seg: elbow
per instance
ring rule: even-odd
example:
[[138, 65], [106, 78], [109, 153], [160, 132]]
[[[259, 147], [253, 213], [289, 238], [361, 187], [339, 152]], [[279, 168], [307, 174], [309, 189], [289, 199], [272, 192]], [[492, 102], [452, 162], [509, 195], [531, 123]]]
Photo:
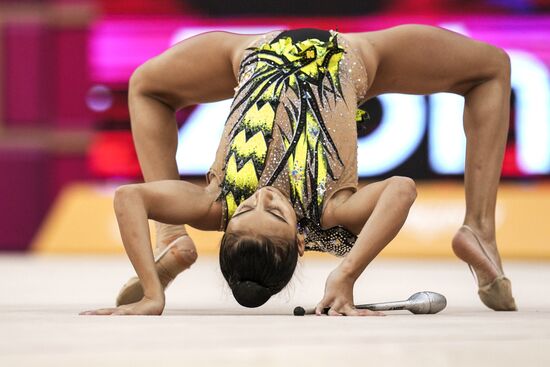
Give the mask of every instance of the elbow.
[[398, 176], [394, 176], [389, 179], [389, 185], [398, 201], [408, 207], [412, 206], [417, 196], [417, 192], [415, 182], [411, 178], [407, 177]]

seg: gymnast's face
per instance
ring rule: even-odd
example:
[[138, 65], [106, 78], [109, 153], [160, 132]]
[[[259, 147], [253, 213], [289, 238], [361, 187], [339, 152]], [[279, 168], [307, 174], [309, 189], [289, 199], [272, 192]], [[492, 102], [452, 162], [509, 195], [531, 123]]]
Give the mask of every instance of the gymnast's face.
[[259, 233], [267, 237], [274, 236], [286, 239], [292, 239], [296, 238], [297, 219], [296, 214], [290, 201], [277, 189], [269, 185], [258, 190], [254, 194], [239, 205], [228, 224], [227, 231], [232, 232], [236, 232], [253, 235]]

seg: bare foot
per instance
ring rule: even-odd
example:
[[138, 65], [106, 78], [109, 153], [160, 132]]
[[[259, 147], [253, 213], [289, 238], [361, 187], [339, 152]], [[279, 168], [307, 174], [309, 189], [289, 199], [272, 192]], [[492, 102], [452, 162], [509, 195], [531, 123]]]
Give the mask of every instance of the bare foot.
[[464, 226], [458, 230], [453, 239], [452, 246], [454, 254], [472, 267], [476, 275], [479, 287], [489, 284], [499, 276], [503, 274], [501, 262], [495, 241], [489, 242], [484, 241], [468, 227]]

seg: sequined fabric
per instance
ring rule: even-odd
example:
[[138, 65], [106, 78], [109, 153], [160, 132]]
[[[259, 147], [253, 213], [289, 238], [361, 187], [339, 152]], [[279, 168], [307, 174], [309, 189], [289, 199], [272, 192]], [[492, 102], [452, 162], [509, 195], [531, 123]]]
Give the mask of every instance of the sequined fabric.
[[323, 231], [320, 226], [324, 205], [337, 192], [344, 189], [357, 190], [357, 146], [356, 117], [364, 115], [357, 108], [357, 102], [362, 99], [366, 88], [366, 75], [363, 65], [344, 38], [336, 32], [326, 32], [324, 39], [312, 38], [295, 40], [292, 31], [266, 33], [247, 49], [240, 66], [239, 83], [214, 164], [209, 174], [219, 176], [223, 216], [221, 227], [223, 231], [239, 204], [263, 186], [272, 185], [282, 191], [292, 202], [299, 221], [298, 230], [305, 235], [307, 250], [325, 251], [341, 256], [348, 252], [356, 237], [341, 226]]
[[298, 222], [298, 231], [304, 235], [306, 244], [305, 249], [308, 251], [316, 251], [329, 253], [340, 257], [346, 255], [351, 249], [356, 240], [356, 236], [341, 226], [332, 227], [324, 230], [315, 222], [305, 217]]

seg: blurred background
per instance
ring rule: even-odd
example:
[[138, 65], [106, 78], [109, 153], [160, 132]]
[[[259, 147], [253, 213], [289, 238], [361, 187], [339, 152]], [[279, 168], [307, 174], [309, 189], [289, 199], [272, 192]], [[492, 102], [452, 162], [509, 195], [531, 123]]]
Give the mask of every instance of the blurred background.
[[[211, 29], [245, 33], [260, 33], [275, 29], [314, 27], [349, 32], [370, 31], [405, 23], [418, 23], [444, 27], [506, 49], [512, 60], [512, 114], [497, 213], [498, 239], [504, 257], [542, 259], [550, 256], [550, 0], [385, 0], [291, 1], [231, 0], [0, 0], [0, 193], [0, 251], [30, 251], [40, 253], [121, 253], [122, 247], [112, 208], [113, 190], [120, 184], [142, 180], [132, 141], [127, 103], [128, 79], [137, 66], [183, 39]], [[465, 215], [462, 181], [465, 142], [461, 125], [463, 99], [454, 95], [411, 96], [392, 94], [373, 99], [365, 104], [371, 119], [359, 127], [359, 170], [362, 184], [400, 173], [417, 179], [420, 194], [403, 231], [383, 254], [389, 256], [450, 257], [450, 239]], [[179, 135], [178, 162], [182, 178], [200, 183], [212, 161], [231, 101], [189, 107], [178, 113]], [[220, 234], [191, 231], [203, 252], [215, 253]]]

